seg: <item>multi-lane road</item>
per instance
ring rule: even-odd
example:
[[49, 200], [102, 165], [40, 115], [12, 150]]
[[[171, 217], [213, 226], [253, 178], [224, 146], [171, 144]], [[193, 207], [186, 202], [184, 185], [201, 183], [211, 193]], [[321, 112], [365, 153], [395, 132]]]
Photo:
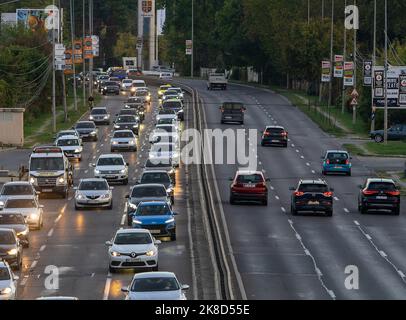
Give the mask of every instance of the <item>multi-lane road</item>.
[[[353, 177], [330, 176], [323, 178], [334, 188], [334, 217], [293, 216], [290, 213], [291, 186], [296, 186], [300, 178], [316, 179], [322, 177], [320, 157], [326, 149], [341, 149], [341, 141], [324, 133], [295, 107], [290, 105], [285, 99], [268, 90], [232, 84], [227, 91], [207, 91], [204, 80], [178, 80], [195, 91], [202, 104], [193, 104], [188, 96], [187, 100], [185, 128], [194, 126], [195, 112], [199, 111], [202, 129], [258, 129], [258, 142], [246, 140], [250, 152], [256, 151], [258, 169], [269, 178], [269, 206], [229, 205], [229, 178], [233, 177], [239, 165], [221, 164], [207, 167], [208, 178], [201, 182], [211, 191], [221, 226], [223, 243], [212, 241], [198, 180], [202, 177], [196, 173], [196, 166], [181, 166], [178, 172], [175, 207], [179, 214], [177, 241], [160, 244], [160, 269], [175, 272], [181, 282], [191, 285], [188, 299], [213, 299], [222, 297], [220, 293], [218, 266], [214, 252], [224, 252], [237, 296], [248, 299], [406, 299], [406, 216], [362, 215], [357, 210], [358, 185], [374, 174], [375, 164], [387, 168], [401, 166], [399, 163], [368, 161], [356, 157], [353, 159]], [[127, 225], [124, 216], [125, 196], [130, 186], [114, 186], [114, 210], [92, 211], [75, 211], [72, 199], [40, 199], [45, 206], [44, 230], [31, 233], [31, 247], [24, 252], [24, 267], [20, 275], [18, 299], [32, 299], [44, 295], [70, 295], [81, 299], [122, 299], [121, 287], [129, 284], [133, 272], [108, 274], [107, 249], [104, 244], [117, 229]], [[148, 154], [148, 134], [154, 127], [154, 114], [157, 112], [156, 89], [153, 88], [154, 102], [141, 129], [139, 152], [123, 154], [130, 164], [131, 186], [141, 172]], [[86, 143], [82, 162], [75, 165], [75, 185], [80, 178], [94, 176], [90, 166], [101, 153], [110, 153], [109, 136], [113, 127], [101, 127], [98, 143]], [[289, 148], [264, 148], [258, 145], [260, 132], [267, 125], [280, 124], [289, 131]], [[247, 107], [244, 125], [220, 124], [219, 106], [223, 101], [242, 101]], [[56, 265], [60, 273], [59, 291], [45, 290], [46, 266]], [[126, 101], [124, 97], [107, 97], [102, 102], [114, 116]], [[0, 152], [1, 164], [17, 154], [20, 163], [30, 152]], [[359, 285], [356, 286], [356, 270], [359, 276]]]

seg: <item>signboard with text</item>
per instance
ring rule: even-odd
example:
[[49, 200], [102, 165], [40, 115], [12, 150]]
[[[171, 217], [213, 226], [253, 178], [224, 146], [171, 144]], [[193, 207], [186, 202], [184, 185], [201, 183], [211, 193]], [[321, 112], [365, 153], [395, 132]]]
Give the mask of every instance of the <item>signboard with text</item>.
[[75, 64], [79, 64], [83, 63], [83, 58], [82, 41], [80, 40], [76, 40], [74, 43], [74, 62]]
[[334, 77], [337, 78], [343, 78], [344, 57], [343, 55], [342, 55], [335, 55], [334, 60]]
[[321, 82], [323, 83], [330, 82], [331, 65], [330, 61], [322, 61], [322, 69]]
[[344, 62], [344, 86], [354, 86], [354, 62]]
[[373, 64], [372, 61], [368, 60], [363, 62], [363, 76], [364, 80], [363, 82], [364, 86], [371, 86], [372, 84], [372, 68]]
[[192, 40], [186, 40], [186, 55], [192, 55], [193, 49], [193, 45]]
[[385, 82], [387, 83], [387, 99], [388, 107], [393, 108], [406, 107], [406, 103], [403, 102], [405, 98], [403, 90], [406, 90], [401, 85], [402, 81], [406, 75], [406, 66], [389, 66], [387, 73], [387, 81], [385, 81], [385, 71], [383, 66], [376, 66], [373, 70], [373, 95], [374, 93], [373, 99], [374, 105], [378, 108], [385, 108]]
[[85, 37], [83, 45], [84, 57], [86, 59], [92, 59], [93, 57], [93, 49], [92, 38], [90, 37]]
[[153, 11], [153, 0], [142, 0], [142, 9], [141, 16], [144, 17], [153, 17], [154, 12]]

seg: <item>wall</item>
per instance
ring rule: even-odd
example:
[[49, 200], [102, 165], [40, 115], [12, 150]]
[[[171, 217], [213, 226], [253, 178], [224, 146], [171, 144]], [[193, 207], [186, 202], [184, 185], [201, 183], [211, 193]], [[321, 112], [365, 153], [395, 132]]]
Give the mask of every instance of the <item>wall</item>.
[[0, 145], [9, 146], [18, 146], [22, 147], [24, 143], [24, 109], [0, 108]]

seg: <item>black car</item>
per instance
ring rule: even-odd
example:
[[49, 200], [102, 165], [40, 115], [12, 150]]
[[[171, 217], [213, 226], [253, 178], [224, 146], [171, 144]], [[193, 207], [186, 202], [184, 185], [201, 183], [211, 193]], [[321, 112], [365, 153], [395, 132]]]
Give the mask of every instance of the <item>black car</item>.
[[138, 111], [136, 109], [132, 109], [124, 108], [123, 109], [122, 108], [118, 114], [116, 114], [116, 117], [121, 116], [128, 115], [132, 116], [139, 117], [138, 115]]
[[0, 228], [5, 229], [11, 229], [15, 231], [21, 243], [25, 247], [29, 248], [29, 227], [25, 218], [22, 213], [14, 213], [10, 212], [4, 213], [0, 212]]
[[113, 94], [119, 95], [120, 93], [120, 85], [113, 81], [106, 81], [103, 85], [101, 89], [101, 93], [104, 95], [106, 95], [110, 93]]
[[400, 214], [400, 191], [393, 180], [389, 179], [382, 179], [370, 178], [372, 179], [367, 179], [364, 185], [360, 185], [360, 191], [358, 201], [358, 208], [361, 213], [364, 214], [368, 213], [369, 210], [387, 210], [392, 212], [393, 214], [398, 215]]
[[[406, 125], [404, 124], [399, 124], [394, 126], [393, 126], [388, 129], [388, 140], [406, 140]], [[384, 141], [384, 130], [375, 130], [370, 133], [370, 136], [375, 142], [380, 143]]]
[[117, 118], [114, 122], [114, 130], [132, 130], [137, 136], [139, 132], [139, 127], [140, 123], [139, 122], [135, 116], [128, 115], [118, 116]]
[[286, 148], [288, 145], [288, 132], [283, 128], [285, 127], [277, 126], [267, 126], [264, 130], [261, 141], [261, 146], [272, 145], [278, 145], [282, 146]]
[[77, 123], [73, 129], [75, 129], [79, 134], [81, 139], [83, 140], [98, 141], [98, 129], [93, 121], [81, 121]]
[[244, 115], [246, 110], [245, 106], [241, 103], [237, 102], [224, 102], [222, 106], [219, 107], [219, 108], [221, 112], [221, 124], [227, 123], [228, 122], [244, 124]]
[[131, 109], [136, 111], [139, 118], [142, 123], [145, 119], [145, 108], [144, 104], [140, 103], [132, 102], [127, 102], [124, 108], [127, 109]]
[[297, 215], [299, 211], [306, 212], [324, 212], [326, 216], [333, 216], [333, 189], [329, 188], [327, 183], [322, 180], [301, 180], [296, 188], [294, 187], [289, 189], [294, 192], [291, 199], [291, 211], [292, 215]]
[[10, 266], [15, 268], [16, 270], [20, 270], [22, 267], [22, 256], [23, 250], [22, 245], [19, 240], [15, 231], [11, 229], [6, 229], [0, 228], [0, 260], [5, 260]]

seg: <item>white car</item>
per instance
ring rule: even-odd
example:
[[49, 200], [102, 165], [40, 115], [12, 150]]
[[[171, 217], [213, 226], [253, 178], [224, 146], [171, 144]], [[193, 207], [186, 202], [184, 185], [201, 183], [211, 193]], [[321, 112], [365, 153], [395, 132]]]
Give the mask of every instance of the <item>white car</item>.
[[95, 178], [105, 179], [109, 182], [120, 182], [127, 186], [128, 182], [128, 170], [129, 164], [125, 162], [124, 157], [120, 154], [117, 155], [113, 154], [106, 154], [100, 156], [96, 164], [93, 164], [94, 170], [94, 174]]
[[173, 110], [160, 110], [157, 116], [156, 115], [156, 120], [157, 122], [162, 119], [169, 119], [167, 118], [178, 120], [178, 118], [177, 113]]
[[18, 212], [23, 214], [29, 226], [30, 230], [36, 229], [39, 230], [43, 227], [43, 210], [44, 206], [39, 204], [37, 197], [33, 195], [29, 196], [15, 196], [9, 197], [5, 203], [3, 211], [0, 212], [11, 212], [13, 213]]
[[177, 118], [167, 117], [169, 118], [161, 118], [157, 121], [156, 125], [157, 129], [159, 126], [166, 125], [174, 125], [177, 131], [181, 131], [181, 128], [180, 123]]
[[55, 141], [55, 145], [61, 148], [68, 159], [81, 161], [82, 160], [82, 156], [83, 148], [81, 139], [75, 136], [71, 135], [72, 136], [66, 135], [68, 136], [63, 136], [59, 138]]
[[133, 80], [131, 79], [123, 79], [121, 85], [121, 91], [130, 91], [133, 83]]
[[0, 301], [5, 300], [14, 300], [16, 299], [17, 291], [17, 280], [20, 278], [14, 274], [9, 266], [7, 262], [3, 261], [0, 260]]
[[38, 199], [39, 192], [37, 192], [31, 183], [27, 181], [18, 181], [14, 182], [8, 182], [4, 184], [0, 191], [0, 209], [5, 203], [8, 197], [15, 196], [23, 196], [21, 195], [36, 196]]
[[152, 159], [170, 158], [174, 167], [179, 167], [181, 154], [177, 143], [164, 142], [160, 142], [152, 145], [151, 149], [149, 153], [149, 159], [154, 160]]
[[129, 287], [121, 288], [122, 292], [127, 293], [126, 300], [187, 300], [186, 296], [184, 292], [189, 289], [189, 285], [183, 285], [179, 282], [174, 273], [168, 272], [148, 272], [144, 273], [135, 274]]
[[40, 297], [36, 298], [36, 300], [51, 301], [75, 301], [80, 299], [76, 297], [62, 296], [51, 296], [49, 297]]
[[173, 78], [173, 74], [168, 72], [162, 72], [161, 74], [160, 72], [159, 79], [164, 80], [172, 80]]
[[132, 130], [117, 130], [119, 131], [114, 131], [111, 140], [110, 144], [111, 146], [111, 151], [112, 153], [116, 151], [117, 150], [127, 150], [135, 152], [137, 151], [137, 136], [134, 134]]
[[109, 271], [112, 273], [119, 269], [151, 268], [154, 272], [158, 270], [158, 245], [162, 242], [155, 239], [151, 234], [149, 230], [143, 229], [121, 229], [116, 232], [114, 237], [111, 241], [107, 241], [106, 244], [109, 248], [108, 252], [109, 260]]

